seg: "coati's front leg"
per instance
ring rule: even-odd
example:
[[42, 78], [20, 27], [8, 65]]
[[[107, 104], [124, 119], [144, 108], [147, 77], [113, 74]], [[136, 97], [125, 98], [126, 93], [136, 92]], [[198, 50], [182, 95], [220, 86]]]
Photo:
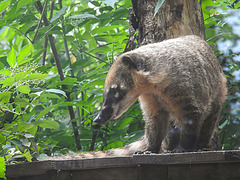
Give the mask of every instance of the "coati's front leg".
[[141, 109], [142, 107], [145, 123], [145, 135], [144, 135], [147, 141], [147, 147], [145, 151], [148, 151], [154, 153], [159, 153], [162, 142], [166, 134], [168, 128], [169, 118], [169, 114], [157, 100], [158, 98], [153, 95], [149, 94], [144, 94], [146, 95], [141, 95], [139, 99], [141, 104]]

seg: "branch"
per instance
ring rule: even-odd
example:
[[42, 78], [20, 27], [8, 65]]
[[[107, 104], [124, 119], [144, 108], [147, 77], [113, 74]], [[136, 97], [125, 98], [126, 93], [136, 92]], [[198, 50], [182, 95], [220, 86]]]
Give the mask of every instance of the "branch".
[[36, 31], [33, 38], [32, 43], [34, 44], [36, 37], [37, 36], [41, 21], [42, 21], [42, 18], [46, 8], [48, 0], [45, 0], [45, 3], [43, 8], [42, 13], [37, 26]]
[[[47, 35], [45, 35], [44, 48], [45, 49], [42, 56], [42, 65], [45, 66], [46, 57], [47, 51], [48, 40]], [[54, 3], [56, 2], [54, 1], [55, 0], [51, 1], [51, 5], [50, 14], [49, 18], [51, 19], [53, 15]]]
[[[56, 47], [53, 36], [50, 33], [48, 36], [48, 39], [50, 43], [50, 45], [53, 55], [55, 61], [59, 76], [60, 76], [60, 80], [63, 81], [65, 78], [63, 74], [63, 73], [60, 61], [59, 55], [58, 55]], [[76, 145], [77, 150], [81, 150], [81, 145], [79, 137], [79, 135], [76, 122], [75, 121], [71, 121], [71, 122], [73, 129]], [[46, 26], [50, 25], [49, 24], [49, 23], [45, 14], [46, 13], [42, 13], [43, 8], [41, 2], [37, 0], [36, 5], [37, 8], [42, 14], [44, 24]], [[75, 119], [75, 116], [74, 111], [72, 106], [68, 106], [68, 109], [70, 117], [71, 120]], [[70, 97], [70, 93], [68, 92], [66, 92], [67, 100], [68, 101], [70, 102], [71, 101]], [[62, 89], [66, 91], [67, 89], [67, 87], [66, 85], [62, 85]]]

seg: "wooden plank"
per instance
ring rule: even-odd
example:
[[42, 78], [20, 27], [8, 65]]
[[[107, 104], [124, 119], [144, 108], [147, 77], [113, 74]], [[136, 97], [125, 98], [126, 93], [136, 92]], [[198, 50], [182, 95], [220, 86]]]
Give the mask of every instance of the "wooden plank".
[[219, 180], [239, 180], [240, 178], [240, 172], [239, 170], [240, 164], [239, 162], [235, 163], [230, 162], [232, 163], [207, 164], [198, 164], [170, 165], [168, 168], [169, 180]]
[[[127, 172], [130, 172], [126, 169], [128, 168], [135, 172], [135, 168], [137, 171], [138, 179], [149, 176], [150, 177], [161, 176], [164, 180], [164, 173], [169, 174], [171, 170], [174, 175], [175, 173], [177, 178], [179, 172], [175, 168], [176, 172], [170, 169], [174, 167], [173, 165], [178, 165], [175, 167], [182, 167], [183, 169], [182, 172], [189, 172], [183, 168], [193, 167], [198, 164], [200, 165], [208, 171], [208, 168], [212, 167], [211, 164], [217, 164], [226, 163], [225, 166], [230, 168], [234, 164], [234, 169], [240, 168], [240, 151], [211, 151], [207, 152], [202, 152], [180, 153], [161, 154], [139, 155], [135, 155], [132, 157], [109, 157], [101, 158], [85, 159], [55, 160], [43, 161], [28, 163], [24, 163], [16, 165], [8, 165], [6, 173], [7, 177], [24, 177], [38, 175], [45, 175], [50, 172], [52, 172], [52, 176], [55, 176], [54, 173], [65, 172], [67, 177], [69, 172], [73, 172], [76, 174], [85, 174], [88, 170], [93, 169], [96, 177], [100, 176], [100, 172], [111, 171], [113, 176], [117, 173], [114, 168], [123, 168], [118, 170], [122, 173], [124, 173], [123, 169]], [[196, 170], [192, 169], [193, 174], [199, 173], [201, 168], [197, 168]], [[215, 173], [221, 173], [224, 171], [220, 170]], [[166, 168], [171, 168], [167, 170]]]
[[210, 151], [196, 152], [180, 153], [176, 153], [156, 154], [144, 154], [134, 155], [133, 158], [133, 164], [156, 164], [160, 165], [173, 164], [189, 164], [198, 163], [196, 164], [203, 163], [214, 163], [218, 162], [235, 161], [240, 161], [240, 150], [235, 150], [237, 151]]
[[42, 161], [44, 162], [39, 161], [37, 162], [29, 162], [20, 164], [8, 165], [6, 169], [6, 173], [7, 177], [15, 177], [26, 176], [42, 174], [46, 173], [46, 171], [53, 169], [53, 166], [52, 161]]
[[58, 169], [65, 170], [74, 170], [89, 169], [106, 168], [111, 167], [132, 166], [132, 157], [106, 157], [104, 158], [100, 158], [73, 160], [60, 160], [54, 161], [53, 165], [54, 165], [53, 169], [58, 170]]

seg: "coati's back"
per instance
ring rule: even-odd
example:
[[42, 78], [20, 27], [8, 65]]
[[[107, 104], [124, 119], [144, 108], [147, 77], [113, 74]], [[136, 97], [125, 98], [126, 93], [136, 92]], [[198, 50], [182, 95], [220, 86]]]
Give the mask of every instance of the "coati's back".
[[225, 99], [226, 93], [226, 79], [215, 55], [207, 43], [196, 36], [183, 36], [183, 37], [172, 39], [158, 43], [150, 44], [139, 48], [125, 54], [132, 57], [133, 61], [135, 60], [138, 65], [139, 70], [145, 75], [149, 82], [155, 85], [155, 89], [158, 85], [162, 92], [161, 96], [168, 96], [173, 101], [172, 103], [181, 105], [183, 109], [188, 109], [189, 103], [195, 103], [196, 107], [202, 106], [202, 111], [206, 111], [212, 101], [216, 98], [220, 98], [218, 101], [222, 103]]

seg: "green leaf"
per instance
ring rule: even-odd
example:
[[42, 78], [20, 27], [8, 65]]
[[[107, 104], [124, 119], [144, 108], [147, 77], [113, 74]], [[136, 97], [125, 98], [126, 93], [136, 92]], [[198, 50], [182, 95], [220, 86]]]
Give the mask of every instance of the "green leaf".
[[6, 69], [2, 69], [1, 71], [0, 69], [0, 74], [8, 76], [11, 76], [11, 71], [10, 71]]
[[50, 23], [52, 23], [57, 20], [59, 20], [59, 18], [61, 18], [65, 13], [67, 8], [68, 7], [64, 5], [62, 8], [63, 9], [61, 9], [51, 18]]
[[50, 106], [46, 108], [38, 114], [35, 120], [37, 121], [49, 112], [54, 109], [57, 105], [53, 105], [51, 106]]
[[12, 140], [8, 140], [13, 144], [16, 145], [22, 153], [24, 152], [25, 148], [22, 144], [22, 142], [20, 140], [16, 139], [10, 139]]
[[23, 154], [25, 158], [26, 158], [28, 162], [32, 162], [32, 157], [29, 151], [28, 151]]
[[5, 173], [6, 169], [6, 166], [4, 157], [0, 157], [0, 178], [6, 179]]
[[0, 84], [3, 84], [2, 88], [6, 87], [7, 86], [12, 86], [15, 81], [15, 78], [13, 77], [9, 77], [4, 80], [0, 82]]
[[32, 48], [32, 44], [30, 44], [28, 45], [21, 49], [21, 50], [18, 55], [17, 60], [18, 65], [23, 64], [21, 61], [26, 57], [28, 56], [31, 51], [33, 47]]
[[67, 97], [65, 92], [61, 90], [57, 89], [49, 89], [44, 91], [52, 93], [60, 94], [66, 97]]
[[0, 102], [4, 104], [4, 103], [8, 103], [11, 97], [10, 93], [8, 92], [2, 92], [4, 93], [0, 93]]
[[26, 5], [31, 3], [35, 1], [31, 0], [21, 0], [19, 2], [18, 1], [17, 10], [24, 6], [26, 6]]
[[29, 74], [26, 78], [26, 80], [35, 80], [44, 79], [50, 76], [51, 75], [46, 74], [36, 73], [32, 74]]
[[15, 80], [18, 81], [24, 79], [28, 73], [29, 72], [20, 72], [15, 75]]
[[16, 53], [13, 47], [12, 48], [7, 57], [7, 61], [10, 67], [14, 68], [16, 65]]
[[16, 97], [15, 100], [15, 102], [16, 104], [21, 106], [22, 107], [26, 107], [28, 105], [32, 105], [30, 103], [25, 100], [26, 99]]
[[1, 61], [0, 64], [0, 69], [3, 69], [5, 66]]
[[21, 132], [25, 132], [25, 131], [34, 127], [34, 124], [29, 123], [21, 121], [18, 123], [18, 131]]
[[6, 137], [0, 134], [0, 144], [2, 144], [6, 139]]
[[46, 98], [44, 97], [48, 98], [52, 98], [61, 99], [58, 95], [51, 93], [42, 93], [41, 96], [41, 98]]
[[55, 129], [58, 130], [59, 128], [59, 124], [56, 122], [52, 120], [40, 120], [42, 121], [38, 121], [38, 125], [43, 128]]
[[64, 80], [59, 82], [58, 84], [61, 85], [73, 85], [75, 81], [76, 83], [77, 79], [77, 78], [66, 77]]
[[155, 8], [154, 15], [155, 16], [162, 5], [165, 0], [158, 0], [158, 2]]
[[22, 93], [27, 94], [29, 94], [31, 90], [29, 86], [27, 85], [22, 85], [18, 87], [17, 86], [17, 90]]
[[0, 3], [0, 15], [2, 11], [9, 5], [10, 1], [11, 0], [7, 0]]
[[76, 15], [73, 15], [68, 17], [67, 19], [81, 19], [79, 20], [85, 19], [98, 18], [94, 15], [90, 14], [80, 14]]

